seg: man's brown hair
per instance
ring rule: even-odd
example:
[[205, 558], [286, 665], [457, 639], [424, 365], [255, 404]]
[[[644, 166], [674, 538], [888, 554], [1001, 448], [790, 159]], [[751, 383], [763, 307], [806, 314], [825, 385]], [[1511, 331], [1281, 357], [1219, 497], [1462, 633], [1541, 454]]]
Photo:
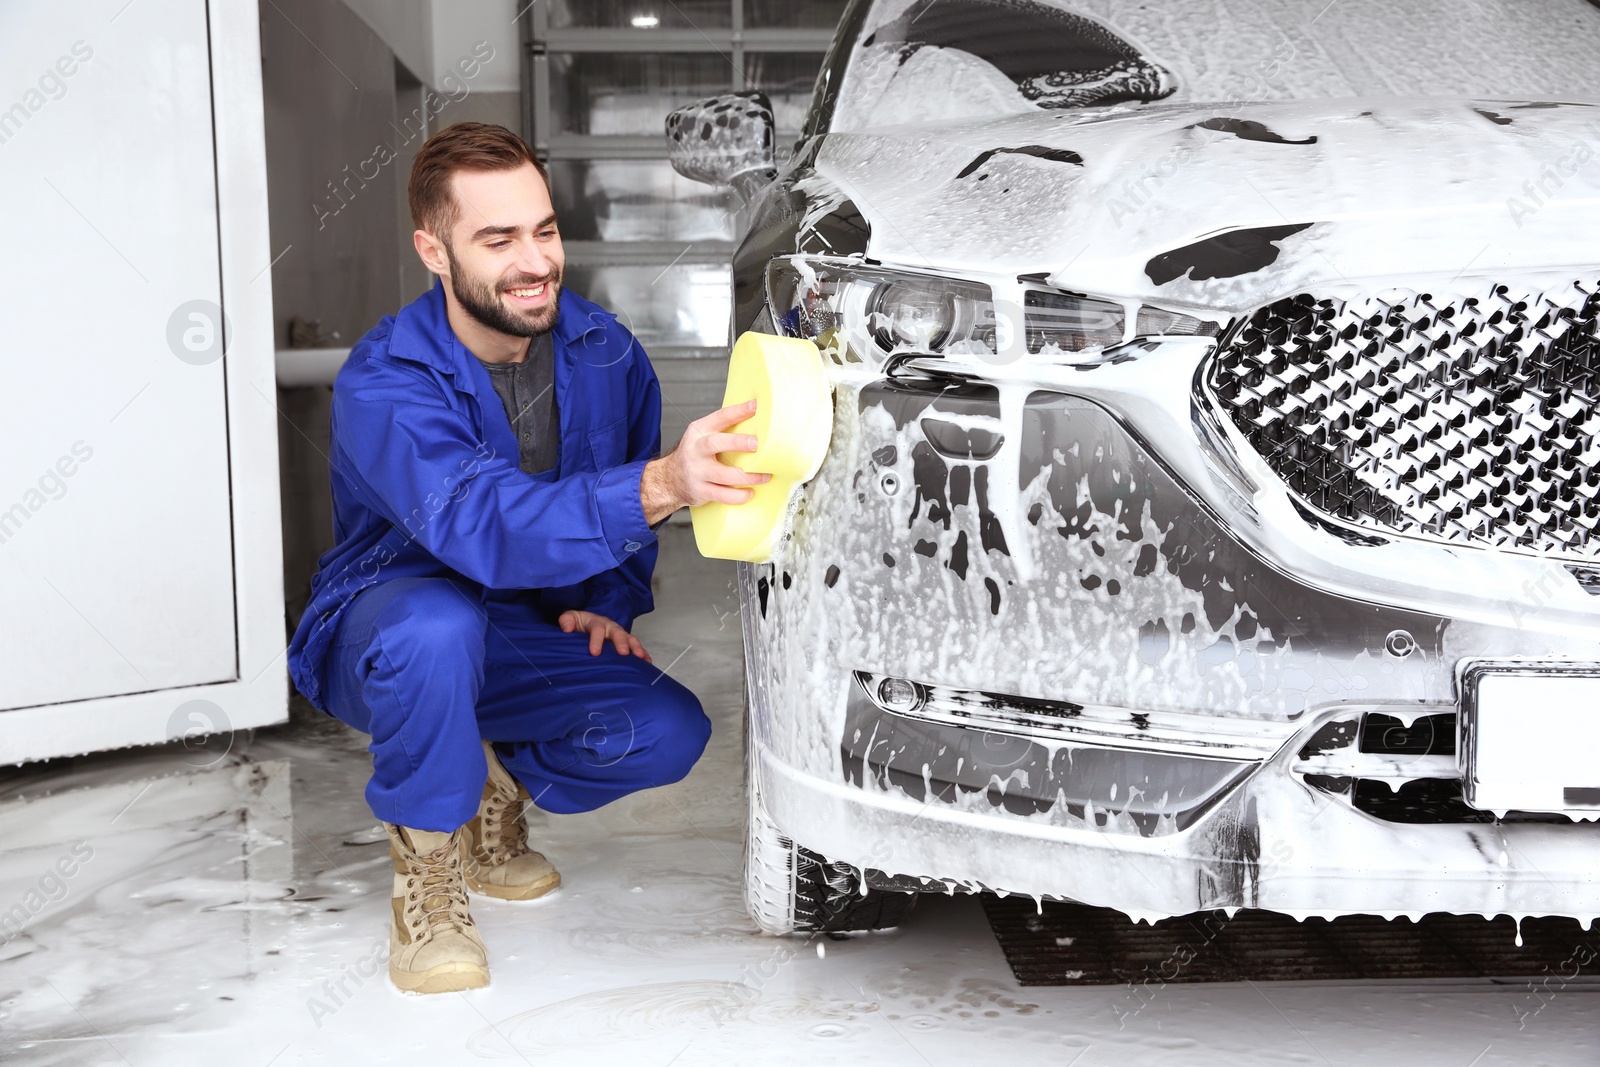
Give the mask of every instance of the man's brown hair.
[[460, 216], [451, 185], [452, 175], [459, 170], [485, 171], [510, 170], [532, 163], [549, 190], [548, 172], [531, 148], [519, 135], [500, 125], [463, 121], [451, 125], [426, 140], [414, 161], [408, 183], [408, 202], [414, 225], [447, 242], [452, 227]]

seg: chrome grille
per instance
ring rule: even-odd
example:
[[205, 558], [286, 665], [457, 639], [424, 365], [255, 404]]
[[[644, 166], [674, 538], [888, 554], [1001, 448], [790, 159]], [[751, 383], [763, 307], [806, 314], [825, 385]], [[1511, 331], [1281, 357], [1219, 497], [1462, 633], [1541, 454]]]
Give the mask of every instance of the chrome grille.
[[1600, 286], [1579, 282], [1540, 293], [1518, 293], [1501, 284], [1476, 297], [1443, 300], [1402, 289], [1349, 301], [1298, 294], [1257, 310], [1211, 361], [1206, 379], [1214, 399], [1241, 434], [1307, 507], [1352, 526], [1452, 542], [1594, 559], [1600, 556], [1600, 350], [1596, 327]]

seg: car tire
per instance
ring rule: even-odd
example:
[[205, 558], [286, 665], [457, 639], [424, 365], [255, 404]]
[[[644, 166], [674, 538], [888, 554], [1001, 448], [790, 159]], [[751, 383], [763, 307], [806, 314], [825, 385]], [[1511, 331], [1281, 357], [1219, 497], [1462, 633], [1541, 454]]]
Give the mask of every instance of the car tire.
[[744, 895], [749, 913], [763, 932], [774, 935], [882, 930], [898, 926], [905, 920], [915, 902], [916, 894], [862, 888], [859, 873], [847, 864], [833, 862], [785, 837], [769, 817], [762, 804], [756, 775], [751, 773], [748, 784], [749, 804]]

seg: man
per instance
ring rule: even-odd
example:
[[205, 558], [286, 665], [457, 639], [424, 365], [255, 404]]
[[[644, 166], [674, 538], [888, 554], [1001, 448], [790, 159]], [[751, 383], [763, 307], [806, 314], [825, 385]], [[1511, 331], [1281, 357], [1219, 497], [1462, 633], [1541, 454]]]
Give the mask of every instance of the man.
[[754, 412], [754, 403], [722, 409], [692, 424], [672, 453], [657, 458], [661, 393], [647, 356], [614, 316], [562, 287], [564, 259], [545, 170], [522, 139], [500, 126], [461, 122], [432, 137], [418, 153], [408, 187], [417, 254], [437, 279], [432, 290], [381, 322], [354, 347], [334, 386], [330, 459], [337, 545], [320, 559], [312, 597], [288, 651], [294, 683], [313, 704], [372, 736], [373, 771], [365, 798], [388, 832], [395, 866], [389, 975], [399, 988], [416, 992], [452, 991], [487, 984], [487, 955], [467, 908], [467, 889], [502, 899], [533, 899], [560, 884], [554, 868], [527, 844], [526, 802], [555, 813], [587, 811], [631, 792], [680, 780], [703, 752], [711, 727], [694, 695], [657, 669], [630, 627], [650, 607], [657, 526], [678, 508], [713, 500], [741, 504], [768, 475], [748, 474], [717, 460], [717, 453], [755, 449], [754, 437], [723, 432]]

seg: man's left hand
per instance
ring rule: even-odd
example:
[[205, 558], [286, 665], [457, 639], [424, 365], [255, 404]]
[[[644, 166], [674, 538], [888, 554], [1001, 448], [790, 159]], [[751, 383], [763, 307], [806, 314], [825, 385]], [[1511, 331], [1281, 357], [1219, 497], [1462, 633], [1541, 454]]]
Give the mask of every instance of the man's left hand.
[[560, 628], [567, 633], [586, 631], [590, 637], [590, 655], [599, 656], [607, 641], [611, 641], [619, 654], [637, 656], [651, 663], [651, 657], [640, 641], [616, 622], [606, 617], [592, 612], [569, 610], [561, 614], [558, 621]]

